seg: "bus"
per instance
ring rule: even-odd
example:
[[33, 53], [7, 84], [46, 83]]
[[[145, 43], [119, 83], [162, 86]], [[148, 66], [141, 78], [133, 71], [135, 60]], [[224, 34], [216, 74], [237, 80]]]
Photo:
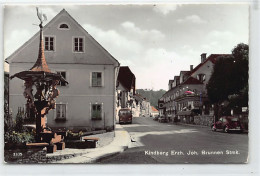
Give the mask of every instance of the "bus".
[[126, 123], [130, 123], [131, 125], [132, 121], [132, 111], [130, 109], [126, 108], [121, 108], [123, 109], [120, 109], [118, 113], [120, 114], [118, 114], [119, 116], [119, 124]]

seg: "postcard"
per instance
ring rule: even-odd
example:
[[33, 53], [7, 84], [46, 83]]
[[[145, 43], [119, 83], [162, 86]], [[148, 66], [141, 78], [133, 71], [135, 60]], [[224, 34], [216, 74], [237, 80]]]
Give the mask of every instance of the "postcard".
[[248, 88], [249, 66], [249, 14], [250, 6], [245, 4], [174, 4], [135, 4], [47, 5], [4, 5], [4, 57], [5, 61], [4, 84], [4, 162], [8, 164], [65, 164], [80, 163], [104, 165], [109, 164], [247, 164], [249, 160], [249, 142], [248, 138], [249, 124]]

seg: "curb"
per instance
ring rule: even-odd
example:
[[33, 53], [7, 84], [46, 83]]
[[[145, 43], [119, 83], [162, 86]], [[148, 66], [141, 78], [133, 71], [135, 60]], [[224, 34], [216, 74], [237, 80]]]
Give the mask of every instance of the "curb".
[[175, 125], [181, 125], [185, 126], [198, 127], [206, 128], [210, 128], [210, 126], [196, 125], [192, 124], [178, 123], [172, 123]]
[[[206, 128], [210, 128], [210, 126], [196, 125], [192, 124], [178, 123], [179, 124], [173, 123], [175, 125], [180, 125], [184, 126], [197, 127]], [[248, 134], [248, 130], [244, 130], [241, 134]]]
[[113, 156], [126, 150], [129, 146], [131, 142], [131, 139], [129, 133], [123, 129], [121, 125], [117, 124], [116, 123], [115, 135], [114, 140], [108, 145], [100, 148], [96, 148], [94, 151], [90, 151], [89, 153], [84, 154], [80, 156], [75, 157], [64, 160], [58, 161], [53, 163], [61, 164], [65, 164], [84, 163], [94, 163], [103, 159]]

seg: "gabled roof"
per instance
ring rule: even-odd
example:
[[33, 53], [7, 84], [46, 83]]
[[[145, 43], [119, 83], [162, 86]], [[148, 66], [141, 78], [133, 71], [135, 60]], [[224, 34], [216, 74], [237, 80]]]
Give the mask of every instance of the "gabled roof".
[[190, 73], [190, 71], [180, 71], [180, 75], [182, 73], [184, 75], [186, 75]]
[[218, 59], [218, 57], [223, 56], [229, 56], [232, 54], [212, 54], [207, 58], [206, 62], [208, 60], [212, 62], [214, 65]]
[[[50, 30], [55, 30], [55, 27], [58, 31], [57, 26], [52, 26], [59, 21], [63, 20], [69, 20], [65, 22], [70, 22], [78, 31], [76, 36], [83, 35], [85, 38], [84, 42], [89, 44], [91, 48], [86, 49], [85, 53], [81, 54], [75, 53], [72, 57], [70, 56], [62, 58], [57, 58], [57, 54], [48, 52], [49, 53], [45, 53], [47, 63], [50, 64], [52, 63], [57, 64], [57, 63], [64, 64], [89, 64], [91, 65], [96, 64], [115, 65], [119, 66], [120, 65], [118, 61], [105, 49], [78, 23], [65, 9], [61, 10], [52, 20], [43, 27], [43, 35], [46, 32], [50, 33]], [[39, 32], [38, 32], [26, 42], [5, 60], [9, 63], [15, 62], [20, 63], [35, 63], [37, 56], [35, 53], [25, 54], [31, 47], [35, 47], [36, 40], [39, 38]], [[21, 55], [20, 57], [16, 57], [17, 55]], [[34, 48], [31, 49], [34, 51]], [[72, 42], [72, 38], [70, 41]], [[23, 51], [26, 50], [26, 52]], [[52, 34], [47, 34], [50, 35]], [[37, 46], [38, 48], [38, 43]]]
[[213, 54], [209, 55], [207, 59], [202, 63], [201, 63], [194, 68], [191, 72], [190, 75], [197, 71], [199, 68], [207, 62], [210, 61], [214, 64], [216, 63], [217, 59], [221, 56], [228, 56], [231, 54]]
[[186, 84], [204, 84], [202, 82], [195, 78], [191, 77], [190, 77], [182, 83], [181, 84], [181, 85]]
[[153, 106], [151, 106], [151, 110], [154, 112], [158, 112], [158, 110]]
[[121, 66], [119, 69], [118, 77], [117, 80], [129, 91], [133, 88], [135, 93], [135, 80], [136, 80], [135, 76], [132, 72], [128, 66]]
[[180, 76], [174, 76], [174, 80], [176, 80], [180, 79]]

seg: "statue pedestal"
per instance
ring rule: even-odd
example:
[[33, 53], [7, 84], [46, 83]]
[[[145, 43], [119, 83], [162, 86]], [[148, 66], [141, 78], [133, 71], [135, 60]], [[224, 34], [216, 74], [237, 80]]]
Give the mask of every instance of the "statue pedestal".
[[35, 101], [34, 104], [37, 111], [36, 116], [36, 143], [30, 143], [26, 145], [32, 147], [38, 147], [38, 145], [47, 144], [47, 153], [52, 153], [56, 151], [57, 149], [59, 150], [63, 150], [65, 147], [65, 143], [63, 142], [64, 138], [64, 136], [60, 135], [58, 135], [50, 130], [49, 131], [46, 127], [46, 121], [45, 123], [46, 116], [48, 109], [48, 102], [46, 101]]

